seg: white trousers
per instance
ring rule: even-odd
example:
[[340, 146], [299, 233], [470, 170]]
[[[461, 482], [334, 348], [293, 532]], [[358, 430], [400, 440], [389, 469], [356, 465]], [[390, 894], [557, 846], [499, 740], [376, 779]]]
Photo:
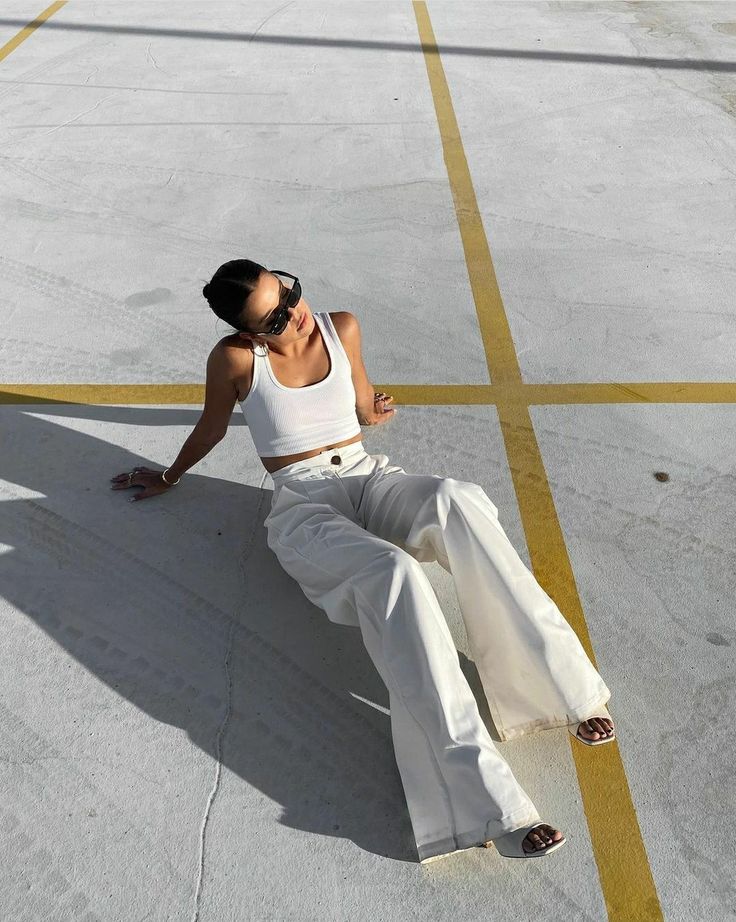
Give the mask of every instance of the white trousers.
[[305, 595], [335, 623], [359, 626], [365, 647], [389, 693], [392, 739], [420, 861], [479, 844], [541, 819], [539, 814], [497, 750], [479, 714], [476, 701], [460, 667], [457, 651], [440, 605], [420, 562], [437, 560], [453, 577], [469, 645], [495, 725], [503, 741], [544, 729], [574, 724], [600, 713], [611, 693], [585, 653], [577, 636], [518, 555], [497, 519], [498, 511], [479, 485], [436, 475], [410, 475], [383, 455], [369, 455], [360, 441], [290, 465], [275, 472], [271, 510], [266, 519], [267, 542], [285, 571], [299, 583]]

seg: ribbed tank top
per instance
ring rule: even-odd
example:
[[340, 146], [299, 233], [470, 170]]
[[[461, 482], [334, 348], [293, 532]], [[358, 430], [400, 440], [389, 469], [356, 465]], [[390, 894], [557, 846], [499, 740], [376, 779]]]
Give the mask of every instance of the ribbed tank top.
[[347, 439], [362, 432], [356, 411], [356, 396], [352, 378], [351, 364], [328, 312], [314, 312], [313, 316], [326, 346], [330, 361], [330, 370], [326, 378], [313, 384], [295, 388], [284, 386], [276, 378], [267, 355], [258, 346], [253, 353], [253, 368], [251, 388], [245, 399], [239, 402], [258, 454], [264, 457], [275, 457], [307, 451]]

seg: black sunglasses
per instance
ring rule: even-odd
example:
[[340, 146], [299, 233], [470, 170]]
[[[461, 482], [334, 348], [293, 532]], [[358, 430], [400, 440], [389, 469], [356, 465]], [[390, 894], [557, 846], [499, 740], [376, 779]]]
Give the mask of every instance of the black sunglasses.
[[285, 330], [289, 320], [288, 310], [296, 305], [300, 301], [302, 289], [298, 277], [280, 270], [267, 270], [276, 276], [281, 275], [293, 279], [292, 289], [287, 289], [285, 285], [278, 279], [280, 287], [280, 302], [284, 291], [288, 292], [285, 301], [275, 311], [274, 318], [271, 322], [269, 329], [262, 331], [242, 330], [246, 332], [263, 335], [280, 335]]

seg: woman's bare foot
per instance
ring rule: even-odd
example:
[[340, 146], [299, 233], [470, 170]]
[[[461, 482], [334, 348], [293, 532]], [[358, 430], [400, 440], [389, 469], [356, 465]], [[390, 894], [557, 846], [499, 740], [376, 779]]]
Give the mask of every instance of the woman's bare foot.
[[594, 717], [580, 723], [578, 729], [579, 734], [587, 739], [595, 741], [603, 738], [612, 736], [614, 731], [614, 726], [613, 721], [605, 717]]
[[542, 850], [554, 842], [556, 842], [563, 838], [563, 834], [558, 830], [547, 824], [542, 824], [526, 836], [522, 843], [522, 847], [525, 852], [539, 851]]

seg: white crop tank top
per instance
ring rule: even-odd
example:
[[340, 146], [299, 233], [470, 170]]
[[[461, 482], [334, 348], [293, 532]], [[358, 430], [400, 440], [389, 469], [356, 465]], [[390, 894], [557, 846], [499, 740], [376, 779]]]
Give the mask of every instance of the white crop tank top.
[[258, 454], [263, 457], [274, 457], [298, 453], [345, 440], [362, 432], [356, 411], [356, 396], [352, 378], [351, 364], [328, 312], [314, 312], [313, 316], [326, 346], [330, 362], [330, 371], [324, 380], [302, 387], [288, 387], [278, 382], [273, 371], [267, 354], [257, 345], [254, 356], [251, 388], [245, 399], [239, 402]]

